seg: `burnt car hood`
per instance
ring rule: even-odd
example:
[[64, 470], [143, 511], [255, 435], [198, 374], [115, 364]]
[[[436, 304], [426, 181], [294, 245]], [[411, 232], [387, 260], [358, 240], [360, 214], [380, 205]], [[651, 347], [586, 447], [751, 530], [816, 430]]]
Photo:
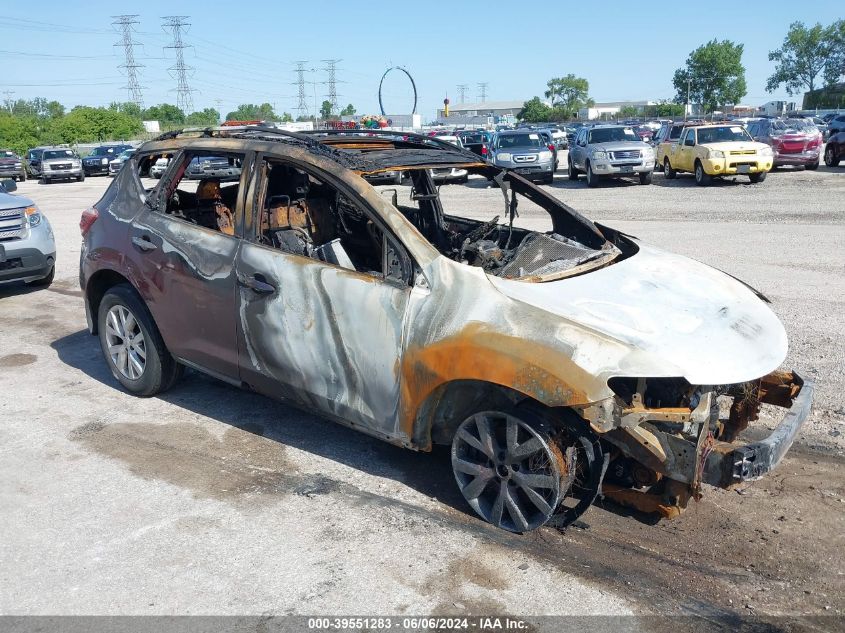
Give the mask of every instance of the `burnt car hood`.
[[619, 262], [580, 276], [544, 283], [533, 283], [490, 277], [490, 281], [504, 294], [625, 344], [631, 351], [619, 365], [617, 375], [662, 377], [681, 376], [692, 384], [705, 385], [732, 384], [756, 379], [776, 369], [784, 361], [787, 350], [787, 338], [782, 323], [748, 286], [724, 273], [699, 262], [638, 243], [640, 252]]

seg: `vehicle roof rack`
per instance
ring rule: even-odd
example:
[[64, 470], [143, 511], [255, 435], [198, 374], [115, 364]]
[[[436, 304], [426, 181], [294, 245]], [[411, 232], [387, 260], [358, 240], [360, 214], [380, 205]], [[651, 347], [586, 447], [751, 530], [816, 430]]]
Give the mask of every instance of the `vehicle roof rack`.
[[477, 161], [480, 157], [467, 149], [458, 147], [448, 142], [439, 140], [437, 137], [425, 135], [414, 132], [380, 129], [361, 129], [332, 129], [310, 130], [301, 133], [309, 138], [320, 135], [329, 136], [368, 136], [403, 137], [403, 140], [415, 140], [424, 145], [432, 145], [442, 149], [446, 149], [459, 152], [473, 156]]
[[221, 138], [246, 135], [258, 133], [254, 135], [272, 135], [291, 138], [311, 144], [320, 142], [297, 132], [293, 132], [274, 127], [259, 125], [247, 125], [243, 126], [228, 126], [183, 128], [166, 132], [153, 139], [153, 141], [171, 140], [187, 134], [199, 134], [200, 138]]

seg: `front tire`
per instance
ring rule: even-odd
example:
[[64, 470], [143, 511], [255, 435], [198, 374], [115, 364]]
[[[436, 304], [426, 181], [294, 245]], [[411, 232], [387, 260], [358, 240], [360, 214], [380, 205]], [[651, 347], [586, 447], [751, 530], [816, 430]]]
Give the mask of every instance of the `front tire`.
[[98, 312], [98, 331], [102, 351], [112, 374], [127, 391], [142, 397], [148, 397], [168, 389], [178, 379], [182, 368], [169, 353], [148, 310], [133, 288], [125, 283], [110, 288], [102, 298]]
[[599, 183], [599, 179], [592, 170], [591, 164], [587, 163], [586, 179], [588, 187], [593, 188], [597, 187]]
[[700, 161], [696, 161], [694, 170], [695, 180], [697, 185], [701, 186], [705, 186], [709, 185], [712, 181], [712, 177], [705, 172], [702, 164]]
[[819, 164], [818, 160], [817, 162], [806, 165], [805, 168], [806, 170], [810, 170], [814, 171], [818, 169], [819, 165]]
[[837, 154], [834, 147], [833, 148], [829, 143], [825, 150], [824, 159], [825, 164], [830, 167], [836, 167], [839, 165], [841, 158]]
[[642, 185], [648, 185], [652, 184], [653, 176], [653, 172], [649, 171], [650, 172], [641, 172], [639, 175], [639, 183]]
[[768, 172], [759, 172], [757, 173], [748, 175], [751, 183], [759, 183], [765, 181]]
[[667, 179], [675, 179], [677, 176], [677, 171], [671, 166], [668, 156], [664, 160], [664, 174]]
[[568, 179], [576, 182], [579, 178], [579, 173], [572, 163], [571, 159], [568, 159]]

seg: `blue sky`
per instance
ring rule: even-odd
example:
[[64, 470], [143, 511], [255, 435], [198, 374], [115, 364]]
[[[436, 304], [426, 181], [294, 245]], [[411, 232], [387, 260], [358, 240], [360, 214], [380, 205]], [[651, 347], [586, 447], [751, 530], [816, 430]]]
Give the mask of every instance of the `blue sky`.
[[[166, 69], [173, 64], [172, 51], [162, 50], [170, 38], [161, 28], [161, 15], [187, 15], [192, 26], [185, 32], [186, 62], [194, 68], [190, 77], [196, 109], [219, 107], [224, 114], [243, 102], [272, 102], [278, 111], [296, 112], [295, 60], [310, 60], [307, 87], [309, 106], [313, 108], [315, 87], [319, 103], [326, 95], [324, 59], [341, 59], [337, 70], [339, 102], [355, 104], [359, 114], [378, 112], [377, 85], [386, 67], [402, 64], [414, 75], [419, 93], [418, 111], [429, 120], [445, 95], [458, 102], [457, 84], [468, 84], [467, 101], [476, 101], [478, 82], [488, 82], [487, 100], [523, 100], [543, 93], [547, 79], [570, 73], [589, 79], [591, 96], [597, 101], [673, 98], [671, 76], [694, 48], [714, 38], [743, 42], [749, 91], [743, 102], [757, 106], [769, 100], [787, 98], [784, 90], [768, 95], [764, 86], [773, 69], [766, 53], [780, 45], [791, 21], [828, 24], [845, 16], [842, 1], [718, 3], [706, 8], [697, 3], [637, 3], [620, 1], [528, 4], [496, 1], [355, 3], [327, 1], [244, 3], [206, 1], [80, 2], [41, 0], [34, 4], [5, 2], [0, 23], [0, 62], [3, 68], [0, 92], [13, 91], [12, 98], [48, 97], [70, 106], [81, 104], [101, 105], [126, 100], [125, 81], [118, 68], [124, 54], [110, 16], [122, 12], [139, 14], [136, 51], [145, 105], [175, 101], [175, 82]], [[393, 72], [385, 82], [384, 99], [388, 113], [409, 112], [412, 101], [406, 79]]]

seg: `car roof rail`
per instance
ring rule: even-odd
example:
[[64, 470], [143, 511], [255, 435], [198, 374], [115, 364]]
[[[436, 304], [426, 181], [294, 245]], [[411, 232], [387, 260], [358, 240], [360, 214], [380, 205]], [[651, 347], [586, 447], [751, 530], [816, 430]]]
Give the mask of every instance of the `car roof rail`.
[[438, 148], [461, 152], [470, 155], [478, 160], [479, 156], [467, 149], [458, 147], [448, 142], [439, 140], [438, 137], [425, 135], [414, 132], [380, 129], [351, 128], [353, 129], [332, 129], [310, 130], [304, 131], [303, 134], [307, 136], [316, 136], [320, 135], [329, 136], [366, 136], [403, 137], [403, 140], [414, 140], [419, 142], [424, 145], [433, 145], [438, 147]]
[[298, 132], [289, 131], [274, 127], [259, 125], [245, 125], [243, 126], [228, 126], [184, 128], [167, 132], [155, 137], [153, 141], [171, 140], [184, 135], [199, 134], [200, 138], [211, 138], [216, 137], [220, 138], [232, 136], [241, 136], [245, 134], [256, 133], [263, 135], [272, 135], [293, 138], [311, 144], [320, 142]]

